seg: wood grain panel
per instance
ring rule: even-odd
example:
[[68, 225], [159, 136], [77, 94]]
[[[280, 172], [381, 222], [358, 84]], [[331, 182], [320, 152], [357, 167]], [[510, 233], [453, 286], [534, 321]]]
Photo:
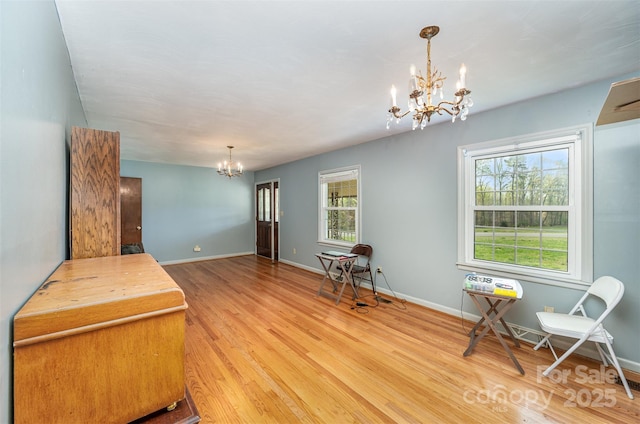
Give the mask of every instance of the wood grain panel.
[[[573, 354], [560, 368], [572, 373], [563, 381], [542, 377], [541, 373], [554, 359], [548, 348], [534, 351], [528, 342], [513, 350], [527, 374], [520, 375], [496, 338], [489, 336], [483, 339], [468, 358], [462, 356], [469, 343], [468, 332], [475, 323], [407, 302], [380, 303], [377, 307], [359, 308], [346, 301], [336, 306], [331, 300], [316, 295], [323, 276], [253, 255], [165, 266], [167, 271], [184, 291], [188, 303], [186, 333], [186, 381], [204, 423], [567, 423], [571, 422], [612, 423], [636, 422], [640, 416], [640, 402], [628, 399], [621, 385], [582, 378], [575, 373], [579, 366], [599, 373], [600, 363]], [[375, 305], [372, 293], [362, 288], [363, 301]], [[629, 372], [626, 378], [638, 381], [638, 374]], [[462, 282], [450, 281], [455, 285], [462, 287]]]
[[184, 398], [184, 310], [147, 319], [62, 338], [15, 348], [14, 356], [14, 423], [62, 423], [66, 424], [107, 423], [126, 423], [169, 405]]
[[73, 127], [71, 141], [71, 200], [70, 227], [71, 259], [76, 259], [120, 255], [120, 202], [119, 198], [120, 156], [119, 133], [77, 127]]

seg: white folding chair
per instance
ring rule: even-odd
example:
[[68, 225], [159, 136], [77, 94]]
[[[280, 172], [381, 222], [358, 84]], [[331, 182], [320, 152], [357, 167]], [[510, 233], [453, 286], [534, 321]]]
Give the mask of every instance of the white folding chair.
[[[634, 399], [612, 346], [613, 337], [602, 325], [604, 320], [622, 298], [624, 291], [623, 283], [611, 276], [604, 276], [597, 279], [568, 314], [544, 312], [537, 312], [537, 316], [541, 329], [548, 334], [533, 348], [537, 351], [543, 344], [547, 343], [557, 360], [542, 373], [546, 376], [581, 345], [586, 341], [593, 341], [605, 366], [609, 363], [613, 364], [616, 370], [629, 398]], [[606, 304], [606, 310], [595, 320], [587, 316], [583, 304], [589, 296], [595, 296], [603, 300]], [[579, 340], [572, 346], [559, 358], [556, 354], [550, 342], [550, 337], [556, 335]], [[603, 350], [599, 343], [605, 343], [609, 354]], [[573, 315], [579, 310], [582, 315]]]

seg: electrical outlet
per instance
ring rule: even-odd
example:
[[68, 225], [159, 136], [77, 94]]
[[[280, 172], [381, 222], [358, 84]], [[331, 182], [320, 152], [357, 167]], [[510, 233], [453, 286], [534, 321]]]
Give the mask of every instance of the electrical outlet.
[[297, 253], [297, 252], [296, 248], [293, 248], [293, 255], [296, 255]]
[[193, 249], [194, 252], [200, 252], [201, 250], [200, 246], [198, 245], [196, 245]]
[[550, 306], [544, 306], [544, 312], [554, 313], [554, 307]]
[[382, 266], [378, 266], [376, 271], [378, 272], [376, 273], [382, 273]]

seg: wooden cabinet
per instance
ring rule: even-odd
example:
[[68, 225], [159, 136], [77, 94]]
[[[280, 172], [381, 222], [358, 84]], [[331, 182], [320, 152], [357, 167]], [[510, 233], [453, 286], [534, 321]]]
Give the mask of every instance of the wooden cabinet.
[[184, 398], [184, 333], [186, 305], [183, 292], [158, 263], [149, 254], [139, 254], [64, 261], [14, 317], [14, 423], [126, 423], [168, 406]]
[[120, 154], [119, 133], [77, 127], [73, 127], [71, 136], [70, 219], [70, 258], [75, 259], [120, 255], [120, 194], [119, 190], [120, 172]]

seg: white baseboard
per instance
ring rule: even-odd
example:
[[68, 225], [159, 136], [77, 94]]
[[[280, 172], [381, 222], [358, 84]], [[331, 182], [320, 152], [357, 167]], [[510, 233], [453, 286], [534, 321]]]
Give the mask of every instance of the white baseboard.
[[[468, 320], [477, 322], [481, 317], [477, 315], [428, 301], [424, 299], [418, 298], [400, 293], [394, 293], [399, 298], [404, 299], [412, 303], [419, 305], [454, 316]], [[535, 346], [541, 338], [537, 337], [543, 333], [540, 330], [532, 329], [508, 322], [508, 324], [518, 330], [518, 339]], [[593, 343], [587, 343], [576, 350], [576, 354], [582, 355], [600, 361], [598, 353]], [[640, 363], [623, 358], [617, 357], [622, 368], [640, 373]], [[573, 344], [569, 339], [553, 338], [553, 346], [563, 350], [569, 349]], [[293, 262], [285, 260], [281, 260], [281, 262], [319, 274], [324, 275], [322, 270]], [[395, 296], [390, 290], [378, 287], [377, 291], [393, 297]], [[362, 286], [372, 290], [371, 285], [363, 282]]]
[[322, 275], [324, 275], [324, 271], [320, 269], [301, 264], [287, 260], [283, 259], [280, 259], [279, 262], [283, 263], [299, 268], [315, 273]]
[[189, 258], [177, 260], [159, 262], [160, 265], [170, 265], [188, 263], [216, 259], [228, 258], [233, 257], [241, 256], [254, 255], [256, 252], [240, 252], [236, 253], [203, 257]]

